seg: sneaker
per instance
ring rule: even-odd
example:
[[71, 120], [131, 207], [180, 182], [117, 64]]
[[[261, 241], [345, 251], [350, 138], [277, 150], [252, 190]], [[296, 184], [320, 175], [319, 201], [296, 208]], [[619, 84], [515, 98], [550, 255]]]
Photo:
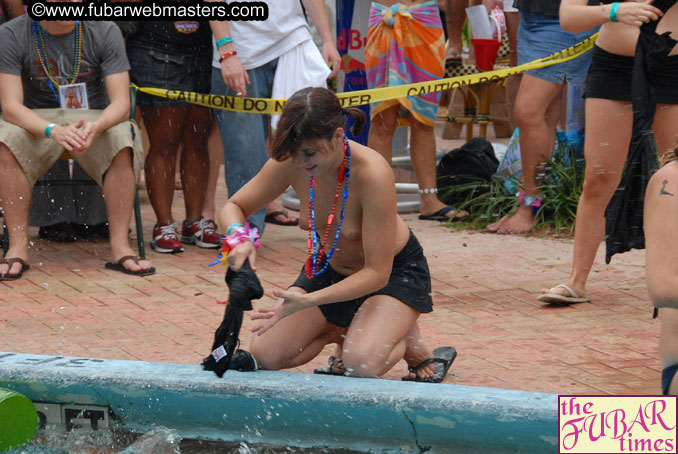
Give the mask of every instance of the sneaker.
[[150, 243], [152, 249], [158, 252], [165, 253], [172, 253], [183, 252], [183, 248], [179, 239], [177, 231], [177, 223], [171, 223], [173, 224], [161, 225], [156, 224], [153, 229], [153, 239]]
[[183, 223], [181, 242], [187, 244], [194, 244], [202, 248], [220, 248], [220, 236], [216, 230], [216, 226], [215, 221], [202, 219], [193, 222], [185, 221]]

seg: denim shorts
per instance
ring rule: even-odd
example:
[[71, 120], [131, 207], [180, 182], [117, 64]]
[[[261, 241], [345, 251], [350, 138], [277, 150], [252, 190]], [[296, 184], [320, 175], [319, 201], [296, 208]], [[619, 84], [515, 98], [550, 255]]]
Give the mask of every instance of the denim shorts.
[[[134, 46], [128, 46], [127, 53], [131, 68], [130, 75], [131, 81], [141, 87], [148, 87], [202, 93], [210, 93], [212, 53], [195, 54], [195, 55]], [[158, 97], [139, 92], [137, 96], [137, 105], [144, 107], [188, 106], [186, 102]]]
[[[517, 37], [518, 64], [519, 65], [543, 58], [573, 46], [591, 36], [597, 29], [575, 34], [564, 31], [561, 27], [558, 18], [535, 13], [520, 11], [520, 24]], [[583, 85], [591, 62], [591, 51], [575, 59], [546, 67], [527, 71], [526, 74], [557, 84], [561, 84], [565, 78], [571, 85]]]
[[[408, 241], [401, 251], [394, 258], [392, 271], [386, 286], [379, 290], [353, 300], [321, 305], [319, 307], [327, 321], [341, 327], [348, 327], [357, 311], [365, 300], [375, 295], [388, 295], [400, 301], [421, 313], [427, 313], [432, 311], [431, 284], [429, 268], [421, 246], [414, 234], [411, 231]], [[329, 265], [323, 273], [310, 280], [306, 275], [303, 267], [292, 287], [299, 287], [310, 293], [331, 286], [347, 277], [337, 272]], [[324, 255], [320, 266], [324, 265], [326, 257]]]

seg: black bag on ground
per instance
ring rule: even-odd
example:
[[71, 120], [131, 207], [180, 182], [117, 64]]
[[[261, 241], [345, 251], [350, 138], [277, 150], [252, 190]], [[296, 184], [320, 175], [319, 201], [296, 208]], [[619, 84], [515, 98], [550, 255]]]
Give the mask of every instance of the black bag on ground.
[[496, 173], [499, 163], [496, 157], [491, 142], [481, 137], [477, 137], [458, 148], [454, 149], [444, 155], [437, 166], [437, 185], [440, 199], [445, 203], [451, 205], [467, 200], [475, 188], [461, 189], [459, 187], [466, 184], [482, 181], [490, 181], [492, 176]]

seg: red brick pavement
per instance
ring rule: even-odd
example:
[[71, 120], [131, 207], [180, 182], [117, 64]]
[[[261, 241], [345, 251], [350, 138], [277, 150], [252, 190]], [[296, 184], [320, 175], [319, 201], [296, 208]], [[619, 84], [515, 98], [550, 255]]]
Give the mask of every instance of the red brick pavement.
[[[569, 274], [572, 240], [450, 231], [438, 223], [417, 220], [415, 215], [404, 216], [423, 244], [432, 271], [435, 311], [420, 318], [425, 339], [431, 346], [452, 345], [460, 352], [446, 383], [558, 393], [655, 394], [659, 392], [658, 323], [651, 318], [651, 307], [646, 294], [643, 251], [634, 251], [614, 258], [612, 265], [603, 265], [602, 247], [588, 288], [594, 302], [570, 307], [546, 307], [535, 299], [540, 288], [562, 282]], [[109, 259], [106, 241], [54, 244], [38, 238], [32, 229], [31, 269], [20, 281], [0, 283], [0, 351], [197, 364], [208, 352], [225, 307], [216, 303], [227, 298], [223, 267], [208, 268], [216, 253], [188, 245], [182, 255], [147, 253], [159, 272], [147, 278], [132, 277], [104, 269], [104, 262]], [[258, 258], [259, 275], [267, 292], [276, 286], [289, 286], [305, 257], [305, 234], [296, 228], [267, 225], [264, 247]], [[142, 207], [147, 241], [155, 218], [147, 200]], [[305, 372], [324, 364], [332, 349], [328, 347], [319, 358], [297, 370]], [[396, 380], [407, 372], [402, 361], [385, 377]], [[241, 338], [244, 346], [249, 344], [251, 323], [246, 316]], [[175, 219], [183, 219], [181, 192], [175, 194]], [[255, 306], [268, 307], [274, 301], [267, 296]], [[221, 182], [217, 203], [225, 202], [224, 190]]]

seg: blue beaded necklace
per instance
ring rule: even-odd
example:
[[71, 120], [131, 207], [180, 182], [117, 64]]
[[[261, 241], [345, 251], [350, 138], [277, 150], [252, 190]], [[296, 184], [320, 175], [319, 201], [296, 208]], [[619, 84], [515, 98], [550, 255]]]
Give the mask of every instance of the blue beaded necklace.
[[[305, 273], [309, 279], [321, 274], [328, 268], [331, 258], [336, 248], [345, 215], [345, 207], [348, 196], [348, 192], [350, 173], [350, 162], [351, 158], [350, 147], [347, 137], [344, 134], [344, 159], [338, 171], [338, 184], [331, 213], [328, 216], [326, 231], [322, 243], [320, 240], [320, 236], [315, 227], [315, 177], [310, 175], [309, 184], [309, 238], [308, 242], [309, 256], [306, 262], [305, 269]], [[320, 263], [335, 214], [338, 198], [342, 182], [344, 185], [342, 196], [342, 202], [339, 220], [337, 230], [331, 247], [327, 254], [324, 266], [319, 270]]]

